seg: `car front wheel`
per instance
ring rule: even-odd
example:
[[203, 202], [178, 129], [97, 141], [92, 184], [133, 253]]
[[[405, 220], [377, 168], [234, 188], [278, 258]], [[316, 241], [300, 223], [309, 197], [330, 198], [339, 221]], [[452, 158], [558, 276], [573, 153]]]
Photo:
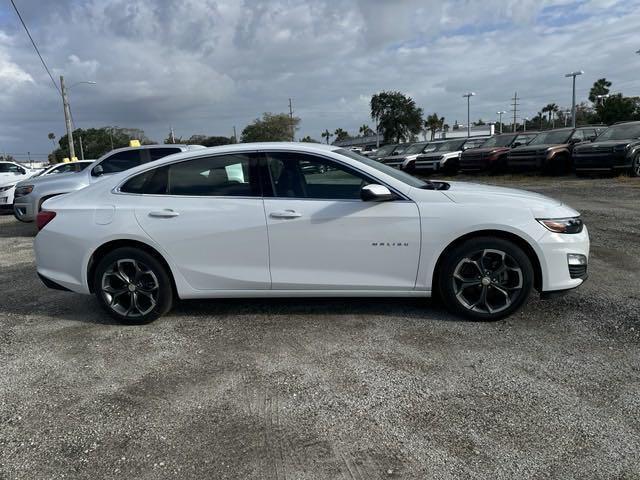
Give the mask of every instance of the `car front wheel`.
[[173, 288], [168, 273], [165, 268], [158, 260], [148, 253], [140, 249], [128, 247], [123, 247], [108, 253], [98, 264], [95, 272], [94, 285], [95, 294], [101, 306], [113, 317], [121, 323], [132, 324], [140, 324], [149, 323], [169, 311], [172, 307], [173, 295]]
[[527, 255], [515, 244], [502, 238], [486, 237], [479, 237], [470, 239], [453, 248], [442, 261], [438, 277], [438, 286], [441, 298], [448, 310], [476, 321], [493, 321], [507, 316], [519, 309], [529, 296], [533, 285], [533, 267]]
[[631, 176], [636, 177], [640, 177], [640, 154], [636, 155], [632, 163], [631, 174]]

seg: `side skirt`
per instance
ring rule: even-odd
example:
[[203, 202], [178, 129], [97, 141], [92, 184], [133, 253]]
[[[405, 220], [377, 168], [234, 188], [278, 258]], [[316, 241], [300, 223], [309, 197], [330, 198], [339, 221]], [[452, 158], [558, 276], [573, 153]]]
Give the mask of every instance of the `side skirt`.
[[426, 298], [431, 297], [431, 291], [421, 290], [215, 290], [213, 291], [197, 291], [181, 292], [178, 296], [182, 299], [209, 298], [301, 298], [307, 297], [311, 298], [318, 297], [421, 297]]

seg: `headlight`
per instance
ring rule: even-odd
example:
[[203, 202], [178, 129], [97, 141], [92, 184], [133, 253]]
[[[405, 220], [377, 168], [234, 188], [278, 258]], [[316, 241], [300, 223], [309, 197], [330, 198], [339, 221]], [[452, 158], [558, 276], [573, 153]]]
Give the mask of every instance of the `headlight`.
[[32, 185], [25, 185], [16, 188], [14, 195], [16, 197], [24, 196], [30, 194], [33, 190], [34, 186]]
[[547, 229], [555, 233], [559, 233], [572, 234], [580, 233], [583, 229], [583, 221], [578, 217], [570, 217], [572, 218], [548, 219], [537, 219], [537, 221], [543, 225]]
[[12, 185], [8, 185], [6, 186], [0, 187], [0, 192], [8, 191], [9, 190], [15, 186], [13, 183]]

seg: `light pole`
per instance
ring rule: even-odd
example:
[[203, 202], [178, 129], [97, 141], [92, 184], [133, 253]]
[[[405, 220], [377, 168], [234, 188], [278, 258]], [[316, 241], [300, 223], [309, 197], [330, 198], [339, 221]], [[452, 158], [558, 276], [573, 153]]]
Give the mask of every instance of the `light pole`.
[[60, 79], [61, 92], [63, 103], [63, 107], [65, 119], [65, 123], [68, 137], [69, 157], [72, 162], [75, 157], [75, 149], [73, 139], [72, 131], [71, 116], [67, 92], [71, 88], [80, 84], [87, 84], [94, 85], [97, 83], [94, 81], [85, 81], [77, 82], [67, 88], [64, 82], [64, 78], [61, 74]]
[[523, 117], [523, 131], [526, 132], [527, 122], [527, 121], [531, 120], [527, 117]]
[[604, 99], [608, 98], [611, 95], [609, 94], [603, 94], [601, 95], [596, 95], [596, 99], [599, 101], [596, 103], [600, 104], [604, 104]]
[[505, 111], [499, 111], [497, 112], [496, 112], [499, 116], [500, 129], [499, 132], [501, 134], [503, 133], [502, 116], [502, 115], [506, 113]]
[[572, 127], [575, 128], [576, 126], [576, 108], [575, 93], [576, 77], [583, 74], [585, 72], [581, 70], [580, 71], [576, 71], [566, 74], [565, 73], [565, 77], [572, 77]]
[[463, 99], [465, 96], [467, 99], [467, 136], [470, 137], [470, 98], [476, 94], [473, 92], [469, 92], [467, 93], [462, 95]]

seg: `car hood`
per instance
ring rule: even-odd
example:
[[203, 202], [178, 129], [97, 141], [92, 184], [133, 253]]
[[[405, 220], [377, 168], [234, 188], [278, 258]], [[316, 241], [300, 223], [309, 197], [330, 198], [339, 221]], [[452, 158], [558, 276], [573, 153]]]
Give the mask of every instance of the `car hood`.
[[57, 188], [72, 190], [85, 186], [89, 184], [86, 171], [74, 172], [50, 175], [27, 179], [19, 182], [19, 186], [26, 185], [32, 185], [36, 188], [59, 189]]
[[583, 145], [577, 146], [574, 150], [579, 152], [584, 151], [588, 151], [594, 149], [609, 149], [617, 147], [626, 147], [627, 145], [640, 143], [640, 141], [631, 139], [629, 140], [613, 140], [597, 142], [591, 142]]
[[463, 182], [447, 182], [450, 186], [448, 190], [443, 190], [442, 193], [452, 201], [461, 204], [470, 204], [474, 206], [485, 205], [489, 208], [494, 207], [519, 208], [525, 208], [530, 210], [536, 218], [569, 217], [579, 215], [577, 211], [557, 200], [540, 194], [523, 190], [482, 184]]
[[530, 152], [545, 151], [550, 148], [555, 148], [560, 147], [567, 146], [567, 144], [540, 144], [536, 145], [532, 145], [516, 147], [510, 151], [525, 152]]
[[476, 148], [467, 150], [462, 153], [462, 157], [463, 156], [468, 153], [471, 154], [479, 153], [484, 154], [493, 154], [507, 151], [511, 148], [507, 147], [487, 147], [485, 148]]

